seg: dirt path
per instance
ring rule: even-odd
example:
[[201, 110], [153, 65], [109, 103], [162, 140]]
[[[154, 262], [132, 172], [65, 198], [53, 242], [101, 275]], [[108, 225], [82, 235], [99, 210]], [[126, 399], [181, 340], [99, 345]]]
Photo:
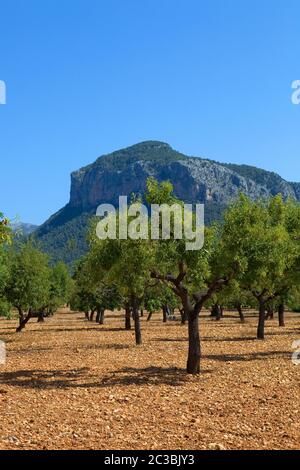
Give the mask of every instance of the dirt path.
[[22, 334], [15, 334], [15, 321], [0, 320], [0, 339], [7, 344], [7, 365], [0, 365], [0, 449], [211, 449], [215, 448], [238, 449], [297, 449], [300, 442], [300, 367], [291, 362], [292, 342], [300, 338], [300, 314], [288, 315], [286, 328], [278, 328], [276, 319], [267, 322], [265, 343], [255, 340], [256, 319], [249, 318], [243, 326], [237, 318], [227, 318], [218, 323], [207, 318], [201, 319], [201, 332], [203, 343], [202, 377], [188, 377], [184, 372], [187, 349], [187, 328], [175, 322], [163, 323], [157, 314], [149, 324], [142, 318], [143, 338], [144, 344], [140, 347], [134, 346], [134, 331], [123, 331], [123, 318], [119, 315], [109, 316], [104, 327], [84, 321], [83, 315], [60, 312], [43, 324], [37, 324], [35, 319]]

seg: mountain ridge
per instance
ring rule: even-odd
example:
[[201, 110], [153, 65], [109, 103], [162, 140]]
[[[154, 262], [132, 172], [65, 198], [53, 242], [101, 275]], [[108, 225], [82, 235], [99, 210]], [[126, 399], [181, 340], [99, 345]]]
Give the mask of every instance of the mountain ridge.
[[94, 215], [99, 204], [104, 203], [117, 204], [119, 195], [125, 195], [129, 196], [133, 193], [143, 196], [145, 191], [147, 178], [153, 176], [159, 181], [168, 180], [174, 185], [174, 194], [187, 203], [205, 203], [206, 224], [220, 218], [225, 208], [241, 191], [252, 199], [265, 198], [281, 193], [284, 198], [291, 197], [300, 201], [300, 183], [288, 182], [275, 173], [252, 166], [223, 163], [201, 157], [189, 156], [175, 150], [168, 144], [160, 141], [146, 141], [99, 157], [94, 162], [71, 173], [71, 182], [70, 199], [67, 205], [54, 214], [35, 231], [35, 236], [42, 248], [52, 256], [54, 260], [62, 259], [70, 263], [83, 254], [86, 249], [85, 235], [89, 219]]
[[22, 221], [15, 222], [13, 221], [10, 225], [12, 229], [13, 232], [19, 234], [17, 235], [22, 235], [26, 236], [31, 234], [38, 229], [38, 226], [30, 223], [20, 222]]

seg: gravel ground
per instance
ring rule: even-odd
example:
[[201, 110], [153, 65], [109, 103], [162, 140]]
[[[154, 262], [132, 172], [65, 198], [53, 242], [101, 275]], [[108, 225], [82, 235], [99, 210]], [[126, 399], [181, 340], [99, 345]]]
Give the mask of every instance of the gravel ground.
[[123, 314], [108, 314], [104, 326], [86, 322], [81, 313], [69, 313], [62, 310], [43, 324], [37, 324], [35, 318], [20, 335], [15, 333], [16, 321], [0, 319], [0, 340], [5, 341], [7, 348], [7, 364], [0, 366], [0, 449], [183, 449], [296, 449], [300, 447], [300, 366], [292, 363], [292, 342], [300, 339], [300, 314], [287, 314], [286, 328], [278, 328], [276, 319], [267, 321], [266, 341], [255, 340], [257, 318], [249, 315], [243, 325], [234, 314], [227, 314], [221, 322], [212, 321], [206, 314], [201, 319], [201, 330], [203, 354], [201, 375], [197, 377], [187, 376], [184, 371], [187, 352], [187, 327], [173, 321], [163, 325], [161, 315], [155, 315], [149, 324], [142, 318], [143, 346], [134, 346], [134, 332], [123, 330]]

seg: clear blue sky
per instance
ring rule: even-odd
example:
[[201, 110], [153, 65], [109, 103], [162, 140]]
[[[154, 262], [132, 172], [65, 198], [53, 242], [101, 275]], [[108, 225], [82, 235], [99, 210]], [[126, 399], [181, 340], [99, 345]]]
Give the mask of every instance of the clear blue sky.
[[18, 214], [24, 222], [40, 223], [66, 203], [69, 197], [70, 172], [95, 160], [99, 155], [145, 140], [163, 140], [186, 154], [203, 156], [224, 162], [247, 163], [278, 172], [286, 179], [300, 181], [300, 106], [291, 105], [291, 82], [300, 78], [300, 4], [297, 0], [20, 0], [0, 3], [0, 78], [7, 84], [7, 104], [0, 107], [0, 209], [12, 218]]

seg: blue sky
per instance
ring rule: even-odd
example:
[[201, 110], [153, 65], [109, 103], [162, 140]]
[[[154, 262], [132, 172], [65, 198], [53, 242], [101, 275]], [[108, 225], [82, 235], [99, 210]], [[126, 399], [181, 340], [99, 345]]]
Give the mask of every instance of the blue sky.
[[289, 180], [300, 181], [300, 107], [291, 103], [291, 82], [300, 78], [299, 59], [300, 55], [299, 0], [86, 0], [0, 1], [0, 79], [7, 83], [7, 105], [0, 105], [0, 209], [11, 217], [18, 215], [25, 221], [39, 224], [68, 202], [70, 185], [69, 173], [95, 160], [100, 155], [145, 140], [163, 140], [186, 154], [203, 156], [224, 162], [246, 163], [277, 172]]

